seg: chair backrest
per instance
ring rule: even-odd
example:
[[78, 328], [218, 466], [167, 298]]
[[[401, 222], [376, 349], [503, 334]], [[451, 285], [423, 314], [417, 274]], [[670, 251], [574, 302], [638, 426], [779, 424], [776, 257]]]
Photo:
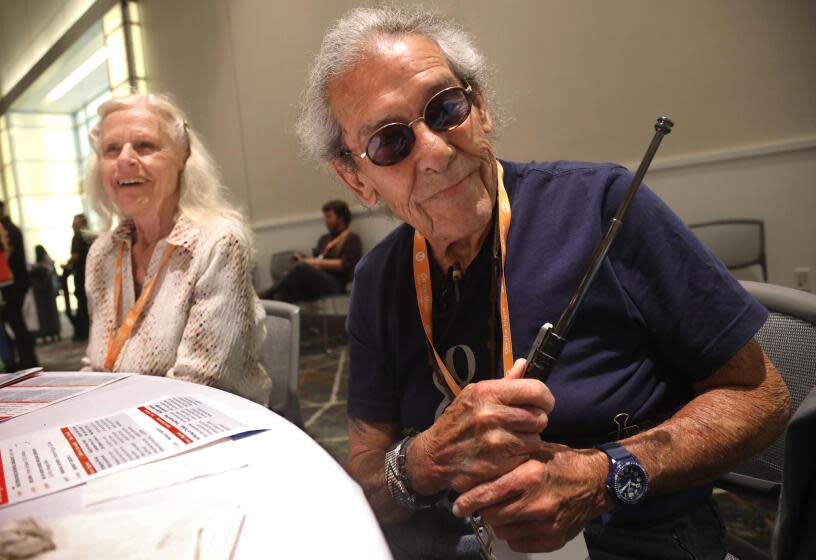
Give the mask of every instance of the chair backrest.
[[[790, 392], [792, 415], [816, 384], [816, 295], [786, 287], [762, 283], [743, 281], [742, 286], [763, 305], [769, 310], [769, 317], [755, 337], [784, 379]], [[743, 476], [777, 484], [781, 483], [784, 458], [784, 436], [780, 436], [774, 443], [762, 452], [737, 468], [734, 472]]]
[[754, 265], [760, 265], [762, 272], [762, 280], [767, 282], [767, 266], [765, 250], [764, 222], [760, 220], [723, 220], [694, 224], [688, 226], [694, 233], [726, 266], [730, 270], [742, 269]]
[[300, 311], [298, 307], [285, 302], [262, 300], [266, 315], [266, 324], [267, 332], [261, 352], [261, 362], [272, 381], [272, 389], [270, 393], [269, 408], [299, 426], [303, 426], [298, 395], [298, 384], [300, 337]]
[[272, 254], [270, 260], [270, 274], [272, 279], [275, 283], [279, 282], [282, 278], [292, 267], [294, 263], [292, 257], [298, 252], [294, 250], [286, 250], [278, 252]]

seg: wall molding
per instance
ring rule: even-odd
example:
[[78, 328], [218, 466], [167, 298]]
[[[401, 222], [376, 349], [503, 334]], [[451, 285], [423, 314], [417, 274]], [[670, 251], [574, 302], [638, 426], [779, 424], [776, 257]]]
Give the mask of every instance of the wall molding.
[[[257, 221], [252, 223], [251, 228], [255, 233], [266, 232], [285, 229], [295, 226], [318, 224], [322, 227], [323, 221], [323, 212], [311, 212], [290, 216]], [[368, 208], [361, 205], [349, 205], [355, 220], [364, 219], [370, 217], [386, 217], [390, 214], [388, 210], [384, 205], [380, 204], [372, 208]]]
[[[714, 163], [727, 162], [809, 150], [816, 149], [816, 135], [814, 135], [748, 146], [743, 146], [669, 158], [656, 159], [650, 167], [650, 171], [675, 169], [700, 166]], [[639, 165], [639, 161], [623, 164], [630, 169], [634, 169]]]
[[[745, 146], [676, 157], [655, 160], [650, 167], [650, 171], [679, 169], [688, 168], [716, 163], [734, 161], [816, 149], [816, 135], [750, 146]], [[251, 228], [256, 233], [287, 229], [296, 226], [309, 225], [321, 223], [323, 219], [322, 212], [311, 212], [290, 216], [257, 221], [252, 223]], [[356, 218], [377, 217], [384, 217], [388, 215], [388, 210], [382, 204], [372, 208], [367, 208], [360, 205], [355, 205], [350, 207]], [[623, 164], [630, 169], [634, 169], [641, 163], [637, 161]]]

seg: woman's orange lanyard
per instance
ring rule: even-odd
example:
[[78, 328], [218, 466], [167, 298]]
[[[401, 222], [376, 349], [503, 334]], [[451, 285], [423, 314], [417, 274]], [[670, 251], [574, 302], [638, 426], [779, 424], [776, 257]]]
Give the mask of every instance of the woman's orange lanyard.
[[[461, 392], [461, 388], [449, 371], [433, 345], [432, 326], [432, 298], [430, 274], [430, 266], [428, 260], [427, 244], [423, 235], [415, 230], [413, 248], [414, 255], [413, 264], [413, 269], [415, 288], [420, 316], [427, 339], [441, 373], [452, 394], [456, 397]], [[512, 339], [504, 270], [505, 270], [506, 242], [511, 220], [511, 212], [508, 195], [503, 184], [503, 168], [497, 161], [498, 171], [498, 197], [499, 231], [502, 267], [500, 297], [500, 311], [502, 330], [502, 342], [503, 364], [505, 373], [513, 366]]]
[[326, 245], [320, 255], [320, 258], [325, 258], [328, 254], [331, 249], [344, 241], [350, 232], [348, 228], [340, 234]]
[[[166, 267], [175, 249], [174, 245], [168, 243], [163, 255], [159, 268], [143, 289], [140, 296], [128, 313], [125, 320], [114, 333], [115, 326], [111, 331], [104, 366], [105, 370], [112, 370], [125, 343], [130, 336], [136, 324], [140, 318], [147, 303], [151, 297], [156, 280]], [[121, 300], [123, 268], [123, 259], [126, 247], [123, 241], [118, 254], [115, 278], [114, 301], [114, 325], [118, 324]]]

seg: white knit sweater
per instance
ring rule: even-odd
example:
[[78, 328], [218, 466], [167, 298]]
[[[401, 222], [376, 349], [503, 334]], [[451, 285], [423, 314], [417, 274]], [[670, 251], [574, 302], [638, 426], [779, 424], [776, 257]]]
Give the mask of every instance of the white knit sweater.
[[[249, 250], [241, 240], [236, 225], [225, 219], [216, 219], [202, 227], [181, 216], [169, 236], [158, 243], [149, 262], [145, 284], [155, 275], [168, 242], [177, 246], [165, 269], [156, 281], [151, 299], [145, 307], [142, 316], [117, 358], [113, 370], [169, 377], [211, 386], [234, 393], [262, 404], [267, 404], [271, 382], [258, 361], [259, 350], [265, 334], [264, 311], [251, 283]], [[94, 242], [87, 257], [86, 286], [91, 325], [87, 356], [83, 361], [84, 369], [102, 371], [115, 314], [113, 308], [115, 276], [119, 246], [125, 242], [121, 303], [119, 322], [123, 321], [135, 301], [131, 249], [134, 226], [132, 222], [126, 221], [115, 230], [102, 235]]]

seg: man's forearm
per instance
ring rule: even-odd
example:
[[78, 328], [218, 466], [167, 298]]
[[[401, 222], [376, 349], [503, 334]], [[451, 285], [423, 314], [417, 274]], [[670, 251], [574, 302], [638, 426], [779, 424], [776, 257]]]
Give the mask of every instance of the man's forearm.
[[739, 377], [741, 367], [750, 367], [749, 360], [758, 358], [764, 367], [755, 386], [734, 384], [707, 387], [671, 418], [654, 428], [625, 440], [621, 443], [639, 458], [649, 475], [651, 492], [662, 494], [694, 487], [709, 482], [767, 446], [783, 431], [789, 416], [789, 396], [786, 385], [757, 344], [753, 341], [729, 365], [718, 373], [725, 380]]
[[[368, 423], [351, 417], [348, 424], [349, 436], [349, 456], [346, 466], [347, 472], [362, 488], [378, 520], [384, 524], [392, 524], [409, 518], [413, 512], [400, 506], [393, 499], [385, 482], [384, 462], [386, 450], [398, 436], [398, 430], [393, 425]], [[365, 441], [367, 445], [356, 445], [360, 441]]]

